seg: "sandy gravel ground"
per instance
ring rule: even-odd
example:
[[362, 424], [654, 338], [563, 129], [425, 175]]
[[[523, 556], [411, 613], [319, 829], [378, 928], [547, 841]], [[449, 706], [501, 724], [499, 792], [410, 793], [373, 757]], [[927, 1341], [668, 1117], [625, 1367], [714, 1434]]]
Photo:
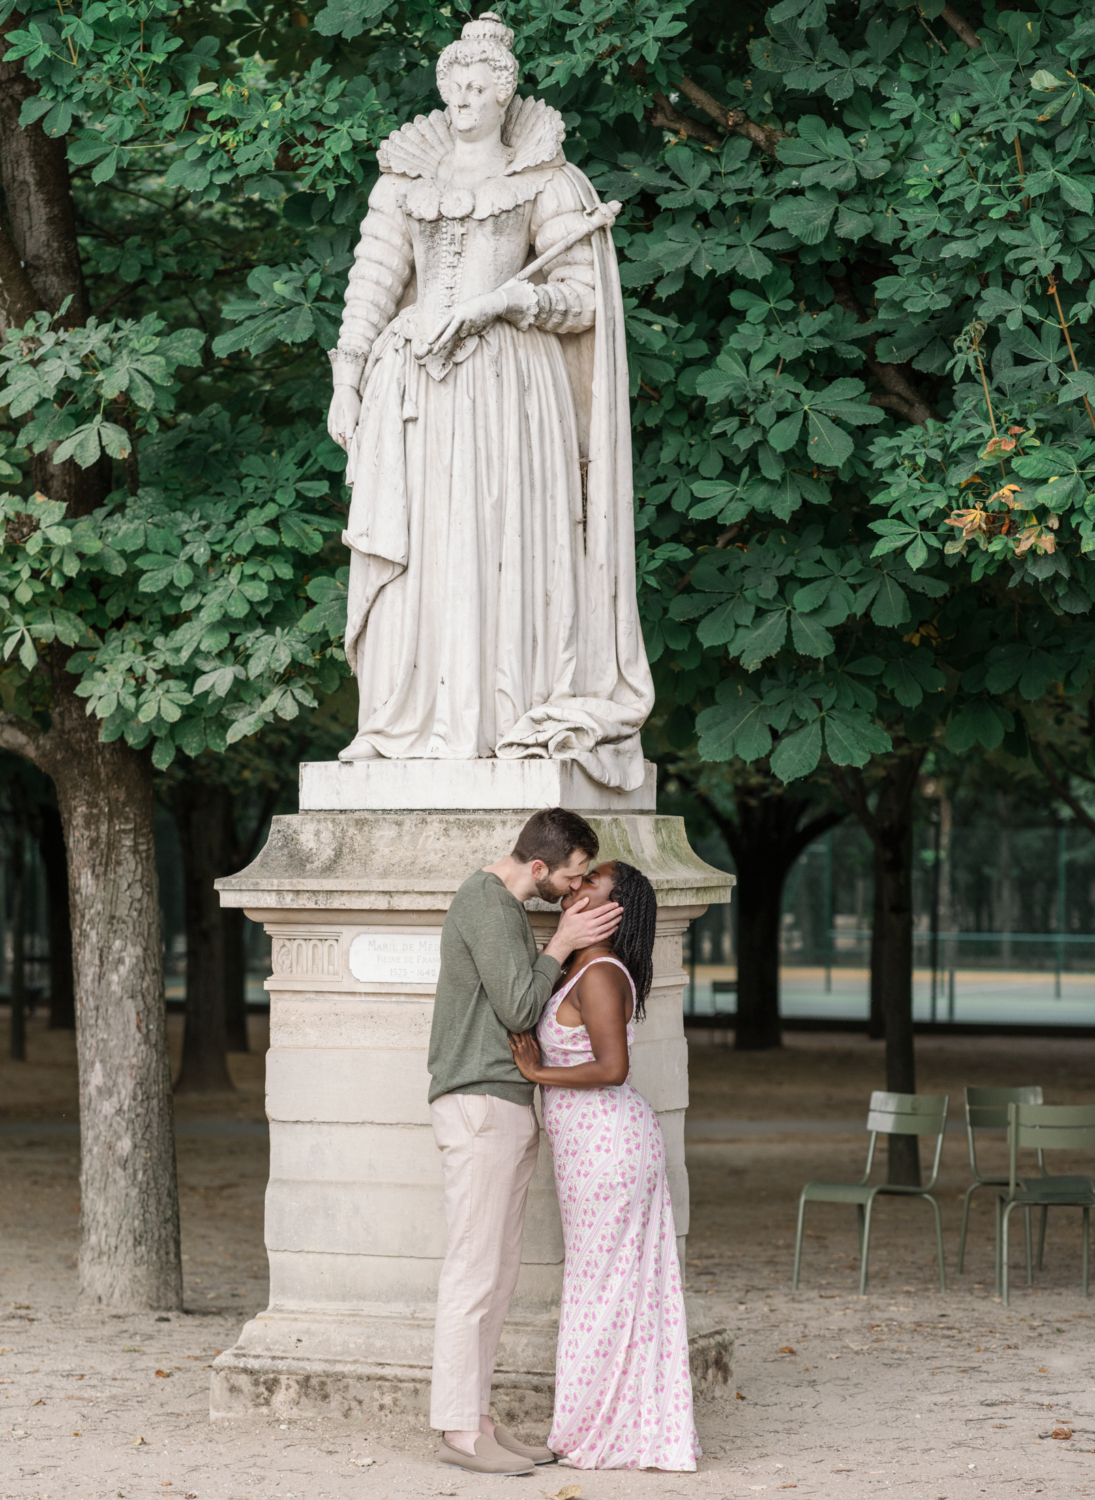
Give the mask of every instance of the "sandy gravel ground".
[[[29, 1065], [0, 1064], [0, 1492], [4, 1500], [150, 1500], [153, 1495], [209, 1500], [398, 1500], [436, 1495], [541, 1497], [580, 1490], [581, 1500], [680, 1495], [729, 1500], [762, 1494], [805, 1500], [900, 1495], [919, 1500], [1095, 1495], [1094, 1303], [1079, 1292], [1079, 1214], [1051, 1217], [1045, 1270], [1027, 1290], [1017, 1244], [1012, 1307], [993, 1300], [990, 1210], [984, 1201], [975, 1214], [965, 1277], [954, 1274], [959, 1198], [966, 1181], [963, 1141], [947, 1140], [941, 1191], [951, 1292], [938, 1292], [927, 1205], [889, 1202], [879, 1209], [869, 1296], [856, 1297], [854, 1212], [822, 1205], [809, 1218], [802, 1291], [789, 1287], [796, 1193], [807, 1178], [858, 1176], [865, 1138], [841, 1132], [839, 1121], [857, 1119], [882, 1067], [878, 1046], [846, 1037], [792, 1036], [784, 1054], [744, 1058], [715, 1047], [695, 1047], [688, 1282], [737, 1335], [733, 1384], [696, 1410], [705, 1456], [696, 1475], [596, 1473], [541, 1468], [530, 1478], [482, 1481], [435, 1466], [431, 1434], [414, 1420], [209, 1423], [208, 1364], [266, 1299], [261, 1213], [266, 1147], [252, 1129], [261, 1118], [261, 1050], [232, 1062], [240, 1094], [224, 1100], [178, 1100], [186, 1313], [167, 1317], [87, 1313], [76, 1307], [77, 1142], [72, 1133], [74, 1072], [69, 1040], [32, 1029]], [[932, 1040], [921, 1049], [921, 1089], [960, 1088], [960, 1082], [1042, 1082], [1052, 1102], [1085, 1098], [1095, 1050], [1088, 1043]], [[749, 1138], [704, 1140], [702, 1121], [754, 1121]], [[828, 1122], [828, 1134], [785, 1127], [793, 1119]]]

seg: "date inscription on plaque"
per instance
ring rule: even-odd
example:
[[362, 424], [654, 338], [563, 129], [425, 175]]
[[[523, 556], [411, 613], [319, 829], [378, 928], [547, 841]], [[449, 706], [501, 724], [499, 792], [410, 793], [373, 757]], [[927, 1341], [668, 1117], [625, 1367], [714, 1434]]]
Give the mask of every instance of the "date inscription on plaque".
[[357, 981], [368, 983], [406, 983], [435, 985], [439, 976], [440, 958], [440, 936], [436, 934], [403, 933], [359, 933], [351, 943], [348, 957], [350, 972]]

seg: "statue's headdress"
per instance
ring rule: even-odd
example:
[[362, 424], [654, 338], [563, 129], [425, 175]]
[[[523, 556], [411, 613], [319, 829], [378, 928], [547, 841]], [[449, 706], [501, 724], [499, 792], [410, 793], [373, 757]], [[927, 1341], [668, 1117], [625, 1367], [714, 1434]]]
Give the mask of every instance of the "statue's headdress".
[[444, 49], [437, 63], [436, 74], [438, 89], [444, 99], [447, 79], [453, 65], [483, 63], [491, 68], [499, 103], [506, 104], [516, 91], [518, 75], [517, 63], [513, 54], [514, 32], [495, 14], [487, 12], [475, 20], [469, 21], [463, 26], [460, 39]]

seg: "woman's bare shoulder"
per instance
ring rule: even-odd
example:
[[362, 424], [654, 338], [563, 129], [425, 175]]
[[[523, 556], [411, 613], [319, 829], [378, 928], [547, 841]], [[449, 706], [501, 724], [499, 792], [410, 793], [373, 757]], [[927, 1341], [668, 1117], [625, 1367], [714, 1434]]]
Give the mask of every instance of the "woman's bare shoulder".
[[627, 974], [618, 961], [605, 958], [593, 960], [583, 968], [575, 988], [581, 992], [583, 998], [610, 997], [619, 996], [630, 999], [630, 987]]

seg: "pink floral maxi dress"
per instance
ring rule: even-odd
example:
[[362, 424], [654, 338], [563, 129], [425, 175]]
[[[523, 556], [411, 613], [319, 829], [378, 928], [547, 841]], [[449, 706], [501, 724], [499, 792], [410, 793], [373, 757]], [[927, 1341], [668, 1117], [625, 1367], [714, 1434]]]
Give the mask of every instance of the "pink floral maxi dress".
[[[565, 1243], [565, 1264], [557, 1361], [555, 1407], [549, 1446], [577, 1469], [646, 1468], [694, 1471], [700, 1448], [694, 1424], [682, 1282], [660, 1124], [651, 1106], [627, 1078], [623, 1085], [592, 1089], [542, 1088], [543, 1121], [551, 1144]], [[569, 1067], [593, 1060], [592, 1047], [585, 1026], [565, 1027], [556, 1020], [557, 1009], [580, 975], [576, 975], [550, 999], [537, 1030], [545, 1065]], [[634, 1041], [633, 1020], [626, 1027], [629, 1053]]]

